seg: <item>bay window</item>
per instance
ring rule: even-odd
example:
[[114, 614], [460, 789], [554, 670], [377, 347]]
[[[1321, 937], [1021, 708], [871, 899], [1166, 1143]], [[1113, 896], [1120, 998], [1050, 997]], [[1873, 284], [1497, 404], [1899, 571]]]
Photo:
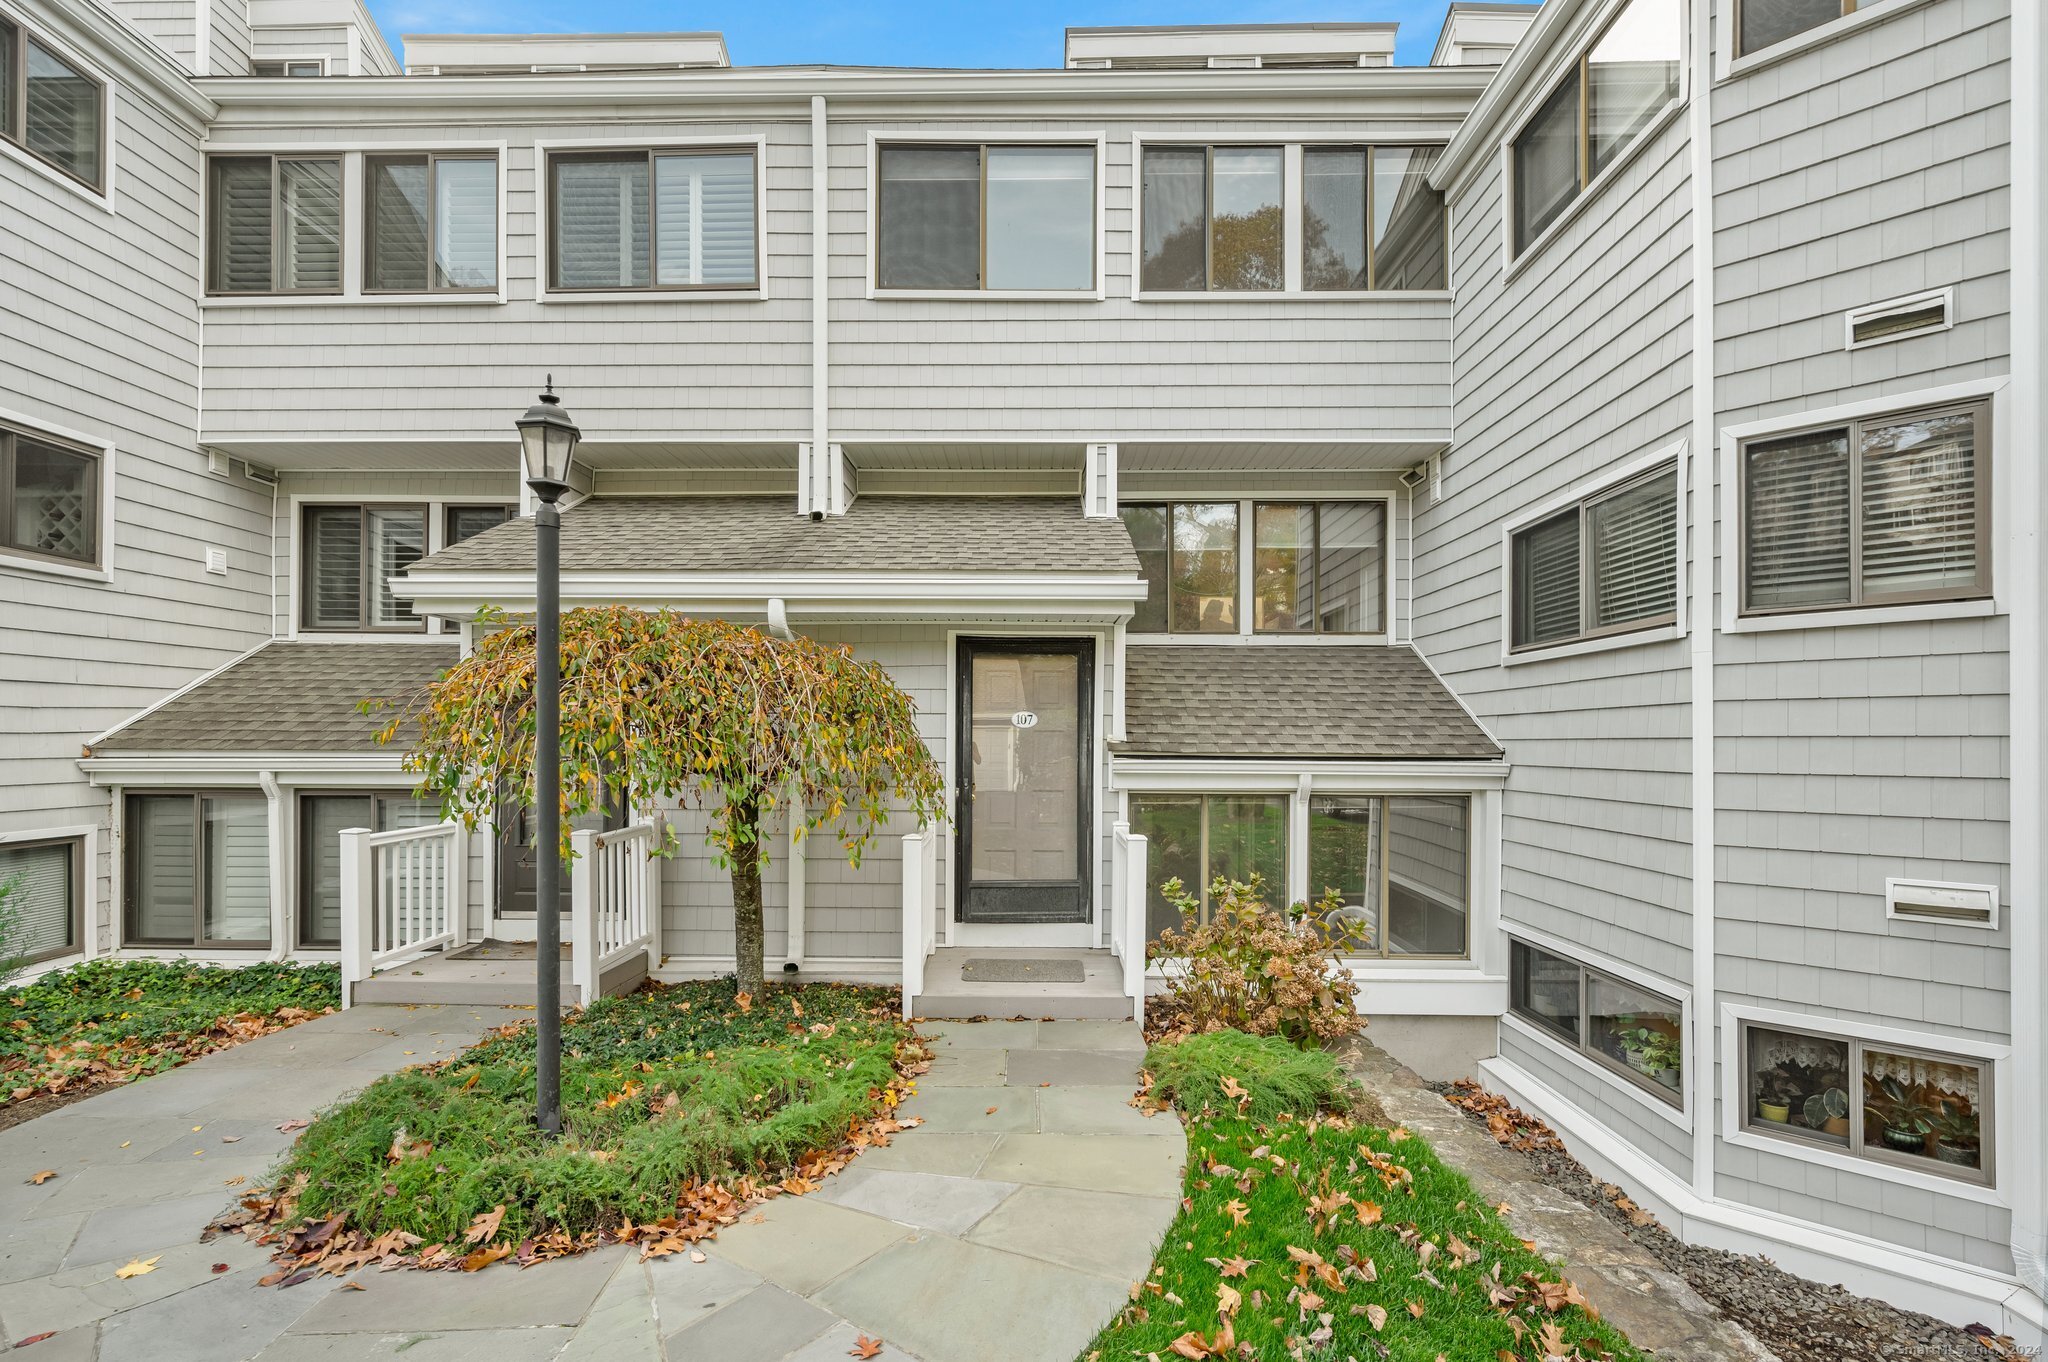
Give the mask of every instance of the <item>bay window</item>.
[[561, 290], [666, 290], [755, 288], [758, 284], [755, 153], [751, 150], [633, 150], [549, 154], [550, 287]]
[[213, 294], [339, 294], [342, 289], [342, 174], [340, 157], [220, 155], [209, 159], [208, 236], [208, 291]]
[[1589, 494], [1530, 525], [1511, 530], [1509, 541], [1510, 648], [1517, 651], [1631, 632], [1670, 623], [1676, 620], [1678, 575], [1677, 466], [1673, 459], [1646, 473]]
[[1096, 286], [1096, 148], [1089, 146], [882, 144], [878, 149], [877, 183], [876, 284], [882, 290], [1090, 290]]
[[97, 566], [100, 560], [100, 530], [102, 454], [28, 429], [0, 425], [0, 551], [58, 563]]
[[420, 630], [423, 626], [408, 603], [392, 594], [389, 580], [426, 554], [427, 507], [416, 505], [315, 505], [304, 508], [300, 550], [301, 630]]
[[[1129, 624], [1133, 633], [1232, 634], [1384, 633], [1387, 561], [1387, 503], [1375, 499], [1321, 502], [1204, 501], [1124, 504], [1120, 511], [1133, 542], [1148, 591]], [[1249, 615], [1240, 606], [1240, 563], [1251, 564], [1251, 599]]]
[[153, 793], [128, 796], [123, 836], [125, 939], [128, 944], [217, 948], [268, 948], [270, 941], [269, 825], [267, 800], [258, 793]]
[[498, 169], [496, 157], [458, 154], [422, 154], [414, 155], [373, 155], [365, 158], [366, 212], [364, 292], [440, 292], [493, 290], [498, 285]]
[[300, 800], [298, 943], [303, 946], [338, 946], [340, 942], [340, 832], [350, 829], [385, 831], [430, 826], [442, 821], [439, 804], [398, 792], [322, 792], [304, 794]]
[[1739, 460], [1743, 612], [1752, 615], [1973, 598], [1989, 595], [1989, 408], [1977, 403], [1847, 421], [1744, 441]]
[[79, 952], [82, 941], [84, 866], [82, 838], [0, 844], [0, 889], [4, 889], [8, 954], [28, 964]]
[[1510, 1012], [1591, 1060], [1673, 1106], [1684, 1105], [1684, 1009], [1680, 1002], [1517, 939], [1510, 942]]
[[33, 33], [0, 16], [0, 138], [98, 192], [105, 189], [105, 135], [107, 87]]

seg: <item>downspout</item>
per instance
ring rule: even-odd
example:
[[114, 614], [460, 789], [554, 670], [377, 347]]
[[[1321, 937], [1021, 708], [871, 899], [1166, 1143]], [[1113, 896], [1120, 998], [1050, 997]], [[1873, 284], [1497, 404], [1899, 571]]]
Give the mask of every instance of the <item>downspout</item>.
[[1691, 1162], [1693, 1190], [1704, 1201], [1714, 1198], [1713, 1156], [1716, 1125], [1715, 840], [1714, 644], [1716, 623], [1714, 588], [1714, 472], [1717, 454], [1713, 306], [1713, 192], [1711, 140], [1712, 22], [1708, 3], [1693, 4], [1692, 69], [1689, 109], [1692, 349], [1690, 378], [1692, 419], [1689, 443], [1691, 602], [1689, 628], [1691, 751], [1691, 955], [1693, 983], [1686, 1073], [1690, 1074], [1693, 1147]]
[[[804, 805], [793, 791], [786, 805], [786, 821], [788, 826], [786, 956], [783, 968], [786, 973], [797, 973], [802, 969], [805, 958], [806, 926], [806, 854], [802, 832], [804, 821]], [[794, 636], [788, 622], [786, 605], [783, 599], [770, 597], [767, 602], [767, 627], [772, 637], [793, 642]]]
[[828, 359], [829, 294], [829, 139], [826, 98], [822, 95], [811, 96], [811, 169], [810, 214], [812, 310], [811, 329], [812, 403], [810, 459], [801, 461], [800, 477], [806, 480], [799, 500], [811, 508], [813, 520], [822, 520], [831, 495], [822, 471], [829, 466], [829, 384]]
[[259, 785], [265, 797], [270, 850], [268, 868], [270, 888], [272, 945], [267, 957], [274, 961], [283, 961], [289, 955], [290, 926], [286, 890], [290, 878], [286, 861], [287, 848], [283, 794], [273, 771], [266, 770], [257, 772]]

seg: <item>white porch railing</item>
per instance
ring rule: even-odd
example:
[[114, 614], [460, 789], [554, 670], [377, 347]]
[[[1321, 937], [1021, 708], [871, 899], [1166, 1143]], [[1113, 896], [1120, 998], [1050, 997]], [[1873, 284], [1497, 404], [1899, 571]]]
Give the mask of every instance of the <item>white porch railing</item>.
[[1148, 840], [1144, 835], [1131, 833], [1128, 822], [1114, 824], [1111, 868], [1112, 948], [1121, 960], [1125, 996], [1131, 999], [1134, 1019], [1143, 1026], [1146, 982]]
[[936, 943], [937, 905], [937, 837], [935, 829], [927, 828], [902, 836], [902, 1011], [906, 1021], [912, 1015], [915, 997], [924, 991], [924, 966]]
[[661, 822], [646, 820], [610, 832], [578, 831], [571, 836], [574, 855], [570, 868], [571, 904], [569, 930], [572, 978], [583, 1006], [601, 997], [601, 982], [606, 972], [637, 954], [645, 954], [650, 974], [659, 964]]
[[342, 1007], [351, 1005], [354, 985], [368, 978], [378, 969], [461, 941], [465, 929], [468, 881], [468, 833], [458, 821], [383, 832], [355, 829], [340, 832], [340, 880]]

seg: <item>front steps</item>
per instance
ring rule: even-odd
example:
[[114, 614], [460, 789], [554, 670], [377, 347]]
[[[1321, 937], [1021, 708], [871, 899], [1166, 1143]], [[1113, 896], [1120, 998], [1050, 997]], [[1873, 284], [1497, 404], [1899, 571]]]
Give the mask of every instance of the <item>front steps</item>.
[[[912, 1016], [936, 1020], [974, 1017], [1130, 1020], [1133, 1014], [1133, 1002], [1123, 992], [1121, 963], [1106, 950], [1035, 948], [946, 947], [935, 950], [924, 965], [924, 989], [912, 999]], [[1082, 962], [1084, 978], [1082, 983], [988, 983], [963, 980], [962, 968], [969, 959], [1073, 959]]]
[[[536, 1002], [537, 962], [530, 956], [508, 956], [459, 948], [455, 953], [433, 953], [388, 967], [354, 985], [352, 1003], [483, 1005], [532, 1007]], [[565, 1007], [580, 1006], [580, 991], [568, 976], [568, 953], [563, 953], [562, 1001]]]

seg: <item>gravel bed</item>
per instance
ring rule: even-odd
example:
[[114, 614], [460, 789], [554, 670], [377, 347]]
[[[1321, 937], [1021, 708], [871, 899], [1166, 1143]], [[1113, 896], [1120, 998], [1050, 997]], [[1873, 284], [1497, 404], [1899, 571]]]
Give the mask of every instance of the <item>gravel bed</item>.
[[[1622, 1191], [1592, 1175], [1553, 1140], [1517, 1141], [1509, 1146], [1530, 1162], [1544, 1183], [1597, 1211], [1732, 1320], [1744, 1327], [1784, 1362], [2023, 1362], [2030, 1356], [1980, 1324], [1960, 1329], [1937, 1319], [1796, 1276], [1764, 1258], [1683, 1243], [1653, 1219], [1617, 1205]], [[1526, 1127], [1549, 1133], [1536, 1118], [1519, 1113]], [[1485, 1114], [1463, 1107], [1469, 1119], [1485, 1127]], [[1453, 1085], [1433, 1082], [1429, 1088], [1447, 1096]]]

